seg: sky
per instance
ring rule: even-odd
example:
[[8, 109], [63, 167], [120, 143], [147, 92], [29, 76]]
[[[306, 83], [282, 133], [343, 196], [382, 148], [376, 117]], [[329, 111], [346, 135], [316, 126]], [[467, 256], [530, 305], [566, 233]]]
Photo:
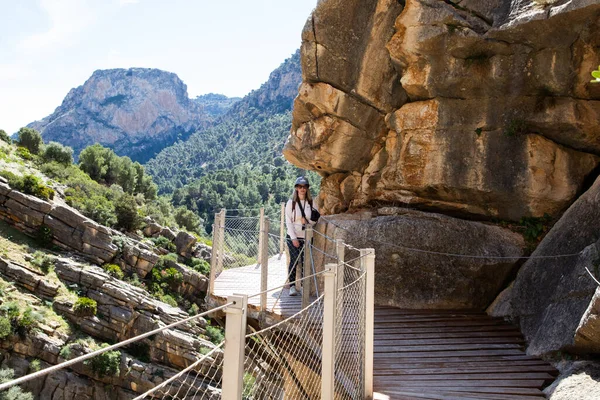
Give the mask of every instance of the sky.
[[81, 85], [98, 69], [141, 67], [156, 68], [175, 73], [188, 86], [188, 95], [192, 98], [210, 92], [242, 97], [265, 82], [271, 72], [300, 47], [302, 28], [318, 0], [40, 0], [0, 0], [2, 31], [0, 35], [0, 128], [11, 134], [29, 123], [51, 114], [71, 89]]

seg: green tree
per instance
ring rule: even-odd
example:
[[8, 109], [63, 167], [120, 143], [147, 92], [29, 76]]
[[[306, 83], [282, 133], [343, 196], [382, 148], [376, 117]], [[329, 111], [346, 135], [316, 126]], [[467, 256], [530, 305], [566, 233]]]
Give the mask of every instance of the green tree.
[[59, 163], [67, 166], [73, 164], [73, 148], [69, 147], [56, 142], [51, 142], [45, 146], [43, 157], [43, 161], [48, 162], [55, 161]]
[[7, 143], [11, 143], [11, 139], [9, 135], [4, 130], [0, 129], [0, 140], [1, 140]]
[[117, 216], [117, 226], [125, 229], [128, 231], [133, 231], [138, 228], [141, 223], [141, 219], [139, 215], [138, 215], [136, 202], [134, 197], [130, 194], [125, 193], [119, 198], [115, 204], [115, 212]]
[[106, 149], [98, 143], [89, 146], [82, 150], [79, 156], [79, 165], [80, 169], [88, 174], [91, 178], [97, 182], [100, 182], [103, 178], [107, 171], [106, 159], [107, 155]]
[[34, 129], [25, 127], [22, 127], [18, 132], [18, 141], [19, 145], [26, 148], [33, 154], [39, 154], [41, 147], [43, 143], [42, 137], [40, 133]]

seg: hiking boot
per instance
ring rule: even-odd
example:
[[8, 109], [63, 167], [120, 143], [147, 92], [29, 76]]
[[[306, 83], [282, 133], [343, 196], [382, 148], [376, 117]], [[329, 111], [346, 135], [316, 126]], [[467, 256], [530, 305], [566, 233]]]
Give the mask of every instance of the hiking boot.
[[290, 288], [289, 295], [292, 296], [296, 296], [298, 294], [298, 290], [297, 292], [295, 285], [292, 285]]

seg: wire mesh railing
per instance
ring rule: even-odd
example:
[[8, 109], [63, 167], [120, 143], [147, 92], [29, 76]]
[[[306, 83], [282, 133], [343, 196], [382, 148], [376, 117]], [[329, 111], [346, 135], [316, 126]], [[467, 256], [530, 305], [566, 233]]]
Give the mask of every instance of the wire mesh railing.
[[307, 307], [290, 317], [274, 325], [259, 331], [246, 335], [245, 350], [243, 399], [315, 399], [320, 397], [321, 385], [320, 367], [321, 368], [323, 313], [323, 296], [320, 296]]

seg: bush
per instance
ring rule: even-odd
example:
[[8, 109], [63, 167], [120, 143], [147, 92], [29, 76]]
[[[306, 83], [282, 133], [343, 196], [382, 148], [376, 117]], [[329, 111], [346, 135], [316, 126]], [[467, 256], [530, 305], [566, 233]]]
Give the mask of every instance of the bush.
[[32, 258], [31, 263], [39, 268], [45, 273], [47, 274], [54, 265], [54, 258], [40, 251], [36, 251], [33, 255], [33, 260]]
[[172, 296], [168, 294], [162, 294], [164, 295], [159, 295], [159, 299], [160, 301], [169, 305], [172, 307], [176, 307], [179, 305], [178, 304], [175, 298]]
[[33, 156], [30, 151], [26, 148], [22, 147], [18, 147], [16, 151], [17, 156], [25, 160], [32, 160], [33, 158]]
[[0, 140], [4, 141], [5, 142], [10, 144], [12, 141], [10, 137], [4, 130], [0, 129]]
[[176, 246], [172, 241], [167, 238], [163, 236], [159, 236], [150, 240], [156, 245], [154, 246], [160, 247], [170, 252], [175, 252], [176, 250]]
[[217, 345], [224, 341], [224, 334], [222, 328], [208, 324], [207, 325], [205, 329], [208, 338], [212, 343]]
[[36, 372], [40, 370], [41, 368], [41, 363], [39, 359], [35, 359], [31, 361], [29, 365], [29, 371], [32, 372]]
[[5, 177], [8, 181], [10, 186], [14, 189], [46, 200], [54, 198], [54, 190], [44, 185], [37, 176], [27, 174], [22, 177], [20, 177], [9, 171], [1, 171], [0, 176]]
[[206, 260], [193, 257], [191, 258], [186, 260], [186, 265], [204, 275], [208, 275], [210, 272], [210, 265]]
[[54, 161], [60, 164], [65, 165], [71, 165], [73, 162], [73, 148], [64, 146], [62, 144], [55, 142], [50, 142], [44, 149], [43, 158], [44, 162], [50, 162]]
[[40, 149], [43, 142], [41, 134], [37, 131], [33, 129], [24, 127], [19, 130], [18, 135], [18, 142], [20, 146], [24, 147], [29, 150], [33, 154], [39, 154]]
[[[18, 386], [13, 386], [5, 392], [0, 393], [0, 400], [33, 400], [33, 396], [31, 393], [25, 392]], [[14, 376], [14, 370], [10, 369], [0, 369], [0, 383], [5, 383], [13, 380]]]
[[137, 212], [137, 207], [135, 199], [132, 195], [128, 194], [123, 194], [118, 200], [115, 205], [115, 211], [117, 219], [117, 226], [125, 229], [128, 231], [134, 231], [140, 226], [142, 221]]
[[[84, 362], [91, 367], [92, 371], [94, 371], [99, 377], [110, 376], [117, 376], [120, 374], [121, 352], [116, 350], [103, 353], [91, 359]], [[108, 347], [108, 344], [104, 344], [100, 347], [103, 348]]]
[[0, 339], [3, 339], [7, 337], [12, 333], [12, 329], [11, 322], [8, 318], [4, 317], [0, 317]]
[[115, 264], [107, 264], [103, 266], [104, 269], [109, 275], [118, 279], [122, 279], [124, 278], [124, 274], [120, 266]]
[[97, 303], [95, 300], [85, 297], [79, 297], [75, 303], [73, 307], [74, 311], [75, 311], [76, 315], [84, 317], [85, 316], [95, 316], [97, 312]]

